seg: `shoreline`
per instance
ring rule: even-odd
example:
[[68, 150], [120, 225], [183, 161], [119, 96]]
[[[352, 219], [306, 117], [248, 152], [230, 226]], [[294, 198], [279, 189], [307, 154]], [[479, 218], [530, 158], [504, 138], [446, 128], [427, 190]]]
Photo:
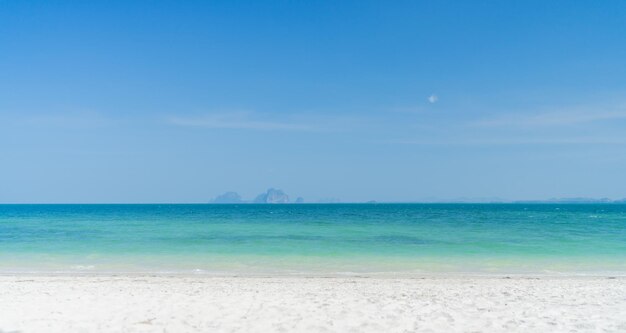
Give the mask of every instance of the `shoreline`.
[[160, 331], [173, 332], [385, 332], [463, 332], [467, 331], [516, 332], [540, 331], [563, 332], [626, 331], [626, 277], [554, 276], [476, 276], [366, 277], [274, 276], [258, 277], [242, 276], [90, 275], [0, 275], [0, 332], [66, 332], [70, 331], [103, 332], [113, 331], [144, 332]]
[[130, 278], [143, 277], [166, 278], [197, 278], [201, 279], [224, 278], [255, 278], [262, 279], [281, 278], [288, 279], [295, 278], [310, 279], [314, 278], [337, 279], [361, 278], [366, 279], [494, 279], [600, 279], [626, 279], [626, 272], [621, 271], [583, 272], [465, 272], [332, 272], [313, 272], [309, 271], [303, 272], [251, 272], [205, 271], [199, 272], [177, 271], [56, 271], [0, 271], [0, 278], [25, 276], [40, 277], [94, 278], [119, 277], [126, 277]]

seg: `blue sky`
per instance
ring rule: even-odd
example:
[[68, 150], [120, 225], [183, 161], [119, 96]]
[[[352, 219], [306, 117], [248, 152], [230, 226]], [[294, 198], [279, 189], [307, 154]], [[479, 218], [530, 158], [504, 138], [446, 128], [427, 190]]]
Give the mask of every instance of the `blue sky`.
[[236, 191], [248, 199], [273, 186], [312, 202], [325, 198], [338, 198], [344, 201], [409, 201], [499, 198], [506, 200], [580, 196], [626, 198], [626, 1], [351, 1], [1, 1], [0, 10], [0, 202], [205, 202], [224, 191]]

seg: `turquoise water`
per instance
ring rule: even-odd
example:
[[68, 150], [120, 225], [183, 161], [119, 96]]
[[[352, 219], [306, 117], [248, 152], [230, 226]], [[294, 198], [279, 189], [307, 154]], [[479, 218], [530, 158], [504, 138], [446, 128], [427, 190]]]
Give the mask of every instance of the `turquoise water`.
[[0, 272], [75, 272], [138, 272], [223, 273], [278, 273], [295, 274], [318, 273], [429, 273], [452, 272], [502, 273], [563, 273], [614, 272], [626, 274], [626, 205], [597, 204], [579, 205], [517, 204], [352, 204], [248, 205], [0, 205]]

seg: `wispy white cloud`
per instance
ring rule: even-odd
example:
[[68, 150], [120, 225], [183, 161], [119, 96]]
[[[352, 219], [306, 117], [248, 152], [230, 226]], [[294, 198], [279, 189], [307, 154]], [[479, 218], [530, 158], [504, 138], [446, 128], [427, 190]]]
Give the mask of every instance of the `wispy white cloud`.
[[310, 124], [302, 122], [280, 121], [265, 118], [249, 112], [232, 112], [228, 113], [217, 113], [192, 116], [171, 116], [166, 119], [171, 124], [179, 126], [196, 127], [219, 129], [242, 129], [272, 131], [278, 130], [289, 131], [309, 131], [317, 129]]
[[603, 108], [589, 108], [591, 109], [563, 111], [554, 111], [539, 113], [519, 115], [520, 114], [509, 114], [486, 119], [479, 120], [471, 123], [471, 125], [486, 127], [516, 126], [525, 127], [558, 126], [571, 125], [595, 122], [626, 119], [626, 109], [622, 108], [615, 108], [611, 109]]
[[16, 112], [7, 112], [0, 115], [0, 122], [6, 125], [15, 126], [28, 126], [45, 127], [68, 128], [90, 128], [103, 126], [111, 124], [113, 120], [100, 113], [92, 111], [71, 111], [67, 112], [45, 112], [24, 114]]
[[362, 117], [354, 115], [340, 115], [334, 116], [330, 115], [298, 114], [276, 116], [268, 113], [252, 112], [219, 112], [217, 113], [212, 113], [189, 115], [174, 115], [165, 117], [165, 121], [170, 124], [176, 126], [195, 127], [213, 129], [233, 129], [267, 131], [288, 131], [311, 132], [338, 132], [355, 130], [359, 128], [365, 128], [377, 123], [367, 117]]
[[381, 143], [430, 146], [504, 146], [527, 145], [579, 145], [583, 144], [594, 145], [626, 145], [626, 137], [596, 137], [588, 136], [586, 137], [565, 137], [559, 138], [539, 137], [523, 138], [525, 137], [513, 138], [505, 138], [497, 137], [481, 139], [443, 139], [439, 140], [417, 139], [405, 139], [381, 141]]
[[382, 141], [386, 143], [431, 146], [503, 146], [526, 145], [626, 145], [626, 134], [623, 130], [623, 121], [626, 121], [626, 107], [619, 105], [606, 105], [593, 107], [589, 106], [529, 113], [504, 114], [492, 117], [475, 120], [460, 120], [441, 123], [436, 127], [432, 121], [422, 132], [408, 138]]

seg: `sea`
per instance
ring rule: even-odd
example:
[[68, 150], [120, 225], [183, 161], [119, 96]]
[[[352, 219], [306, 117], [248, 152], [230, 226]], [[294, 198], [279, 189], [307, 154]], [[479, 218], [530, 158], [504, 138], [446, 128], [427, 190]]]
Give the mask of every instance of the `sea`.
[[121, 273], [235, 275], [344, 275], [505, 274], [626, 275], [626, 205], [622, 204], [285, 204], [281, 205], [261, 204], [115, 204], [23, 205], [0, 205], [0, 273]]

